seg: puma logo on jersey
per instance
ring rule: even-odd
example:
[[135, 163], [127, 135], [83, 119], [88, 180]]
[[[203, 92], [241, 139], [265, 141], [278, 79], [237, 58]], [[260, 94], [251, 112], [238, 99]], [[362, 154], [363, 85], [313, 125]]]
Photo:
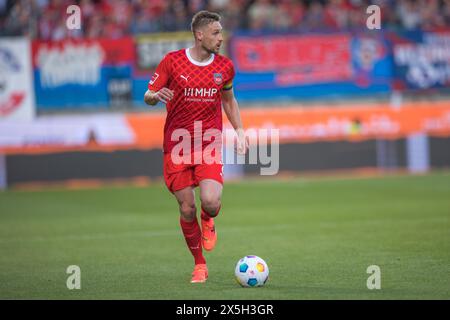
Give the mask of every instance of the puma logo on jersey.
[[181, 79], [182, 77], [187, 83], [189, 76], [186, 76], [180, 75]]

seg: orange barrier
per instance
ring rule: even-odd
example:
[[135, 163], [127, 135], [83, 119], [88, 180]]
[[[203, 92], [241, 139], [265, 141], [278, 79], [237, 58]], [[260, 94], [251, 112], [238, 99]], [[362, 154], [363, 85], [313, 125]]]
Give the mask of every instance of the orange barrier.
[[[241, 109], [241, 116], [245, 129], [279, 129], [281, 143], [294, 142], [332, 141], [339, 140], [360, 140], [376, 138], [382, 138], [391, 139], [404, 137], [416, 133], [425, 133], [436, 136], [450, 136], [450, 102], [429, 102], [425, 103], [411, 103], [405, 104], [400, 108], [392, 108], [389, 104], [365, 105], [360, 105], [349, 107], [331, 107], [321, 106], [317, 107], [261, 108]], [[134, 114], [126, 117], [136, 134], [136, 145], [142, 148], [150, 148], [161, 147], [165, 114]], [[231, 128], [231, 126], [224, 115], [224, 128]]]
[[406, 104], [400, 108], [393, 108], [387, 104], [374, 106], [364, 105], [342, 108], [318, 107], [308, 108], [268, 109], [245, 110], [242, 114], [244, 124], [246, 128], [276, 128], [280, 130], [280, 142], [308, 142], [326, 140], [358, 140], [376, 138], [399, 138], [418, 133], [426, 133], [432, 135], [441, 135], [446, 136], [450, 135], [450, 102], [440, 103], [422, 103]]
[[[302, 107], [258, 108], [240, 109], [245, 129], [279, 129], [280, 143], [347, 140], [351, 141], [378, 138], [392, 139], [404, 137], [417, 133], [424, 133], [435, 136], [450, 136], [450, 102], [422, 102], [418, 103], [406, 103], [400, 108], [393, 108], [387, 104], [361, 104], [348, 107], [332, 107], [328, 106]], [[125, 115], [124, 125], [134, 134], [133, 142], [127, 144], [115, 145], [102, 145], [93, 140], [85, 145], [66, 146], [58, 145], [46, 145], [0, 148], [0, 152], [6, 154], [27, 154], [78, 151], [111, 151], [131, 149], [142, 149], [161, 148], [162, 146], [165, 112], [157, 112], [153, 113], [136, 113]], [[224, 115], [224, 128], [231, 128], [231, 126]]]

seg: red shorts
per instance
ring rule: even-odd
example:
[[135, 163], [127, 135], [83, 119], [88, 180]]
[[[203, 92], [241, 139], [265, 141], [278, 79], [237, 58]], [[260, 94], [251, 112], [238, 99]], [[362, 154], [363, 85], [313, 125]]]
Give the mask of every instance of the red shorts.
[[207, 179], [212, 179], [222, 184], [223, 184], [223, 164], [219, 163], [208, 164], [204, 163], [200, 164], [177, 164], [173, 163], [170, 153], [165, 153], [163, 163], [164, 179], [169, 191], [173, 193], [190, 186], [197, 187], [200, 181]]

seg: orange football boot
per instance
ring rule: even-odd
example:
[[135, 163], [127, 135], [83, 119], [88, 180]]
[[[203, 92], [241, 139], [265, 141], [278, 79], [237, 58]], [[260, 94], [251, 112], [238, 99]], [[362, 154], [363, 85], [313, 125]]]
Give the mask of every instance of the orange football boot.
[[217, 234], [215, 230], [214, 218], [211, 218], [207, 221], [201, 218], [202, 232], [202, 245], [205, 250], [209, 251], [213, 250], [216, 244], [217, 238]]
[[199, 264], [195, 265], [192, 275], [191, 283], [205, 283], [208, 277], [208, 270], [206, 264]]

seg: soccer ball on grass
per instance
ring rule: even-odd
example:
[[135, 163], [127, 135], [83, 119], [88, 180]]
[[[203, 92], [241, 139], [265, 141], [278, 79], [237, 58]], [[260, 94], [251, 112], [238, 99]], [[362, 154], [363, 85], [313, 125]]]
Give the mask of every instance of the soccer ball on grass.
[[264, 285], [268, 279], [269, 273], [269, 269], [265, 261], [261, 258], [257, 256], [248, 255], [239, 260], [236, 265], [235, 272], [235, 276], [237, 281], [241, 286], [246, 287], [259, 287]]

